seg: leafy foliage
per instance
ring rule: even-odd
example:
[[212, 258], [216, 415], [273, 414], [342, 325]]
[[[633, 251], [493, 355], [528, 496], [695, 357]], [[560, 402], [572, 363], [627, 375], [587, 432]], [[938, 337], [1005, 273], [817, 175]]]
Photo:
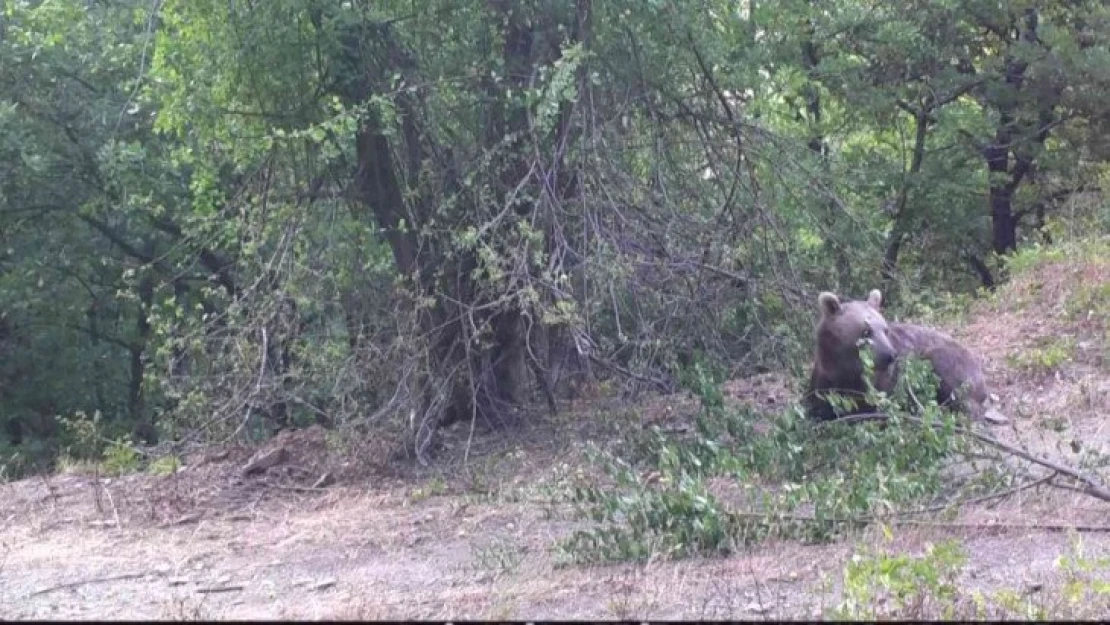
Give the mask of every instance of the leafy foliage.
[[[627, 448], [594, 455], [609, 479], [606, 484], [576, 486], [573, 498], [581, 515], [592, 522], [590, 528], [578, 531], [560, 547], [570, 561], [618, 560], [684, 556], [702, 553], [727, 553], [736, 546], [775, 536], [823, 541], [857, 525], [930, 502], [945, 491], [951, 479], [943, 470], [957, 451], [970, 449], [971, 443], [955, 427], [958, 417], [931, 402], [919, 403], [915, 398], [935, 397], [936, 376], [921, 362], [911, 362], [890, 397], [872, 390], [869, 400], [890, 417], [881, 422], [813, 424], [801, 418], [794, 408], [762, 421], [758, 413], [726, 410], [720, 402], [719, 389], [701, 369], [692, 378], [703, 404], [694, 432], [688, 438], [665, 434], [656, 427], [629, 442]], [[725, 503], [714, 491], [714, 477], [745, 486]], [[915, 421], [906, 420], [912, 409]]]
[[940, 603], [942, 618], [950, 619], [955, 617], [953, 610], [954, 599], [959, 595], [959, 575], [967, 559], [967, 555], [956, 541], [947, 541], [940, 544], [928, 546], [923, 557], [915, 558], [904, 555], [855, 555], [844, 571], [845, 598], [834, 612], [834, 618], [846, 619], [875, 618], [881, 608], [896, 614], [932, 614], [937, 609], [929, 603]]

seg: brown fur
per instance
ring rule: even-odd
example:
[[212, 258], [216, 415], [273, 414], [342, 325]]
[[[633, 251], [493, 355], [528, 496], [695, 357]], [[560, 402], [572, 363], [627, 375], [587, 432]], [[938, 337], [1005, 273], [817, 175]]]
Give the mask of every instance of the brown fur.
[[[979, 360], [972, 353], [949, 336], [925, 326], [887, 322], [880, 312], [882, 298], [879, 290], [872, 290], [867, 301], [840, 301], [833, 293], [823, 292], [818, 299], [821, 318], [817, 327], [817, 345], [811, 378], [803, 403], [809, 417], [826, 421], [847, 415], [873, 411], [874, 407], [864, 404], [862, 397], [866, 390], [858, 347], [861, 340], [870, 344], [874, 355], [875, 375], [873, 383], [878, 390], [891, 391], [898, 378], [901, 360], [912, 355], [928, 360], [939, 379], [937, 402], [967, 412], [974, 419], [1004, 424], [1006, 418], [990, 407], [990, 395]], [[856, 401], [855, 409], [838, 416], [829, 403], [818, 395], [834, 391]]]

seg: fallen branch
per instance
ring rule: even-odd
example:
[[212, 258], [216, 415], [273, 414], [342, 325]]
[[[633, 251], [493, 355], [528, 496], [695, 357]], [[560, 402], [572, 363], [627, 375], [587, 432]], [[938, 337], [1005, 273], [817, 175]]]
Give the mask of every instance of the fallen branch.
[[591, 353], [587, 357], [594, 363], [612, 370], [624, 376], [653, 386], [663, 393], [670, 393], [673, 389], [672, 385], [665, 380], [640, 374], [628, 369], [608, 360], [599, 357]]
[[996, 523], [947, 522], [912, 519], [879, 517], [870, 515], [851, 518], [835, 518], [821, 519], [805, 515], [779, 515], [751, 512], [731, 512], [734, 517], [748, 519], [755, 519], [767, 521], [783, 521], [803, 523], [829, 523], [839, 525], [849, 525], [864, 526], [877, 522], [897, 526], [916, 526], [957, 529], [1028, 531], [1047, 531], [1060, 532], [1073, 531], [1081, 533], [1110, 533], [1110, 525], [1071, 525], [1063, 523], [1034, 523], [1028, 524]]
[[[997, 440], [992, 437], [958, 426], [957, 430], [991, 446], [1038, 465], [1051, 469], [1057, 473], [1068, 476], [1086, 485], [1082, 492], [1095, 497], [1104, 501], [1110, 502], [1110, 490], [1093, 478], [1077, 470], [1050, 460], [1037, 458], [1025, 451]], [[924, 424], [919, 419], [918, 422]]]
[[[1075, 469], [1047, 459], [1038, 458], [1019, 448], [1000, 441], [994, 438], [959, 425], [954, 426], [955, 433], [963, 434], [995, 448], [1030, 462], [1052, 470], [1058, 474], [1070, 477], [1083, 485], [1078, 491], [1110, 503], [1110, 490], [1092, 477]], [[847, 423], [873, 421], [883, 422], [891, 420], [888, 415], [881, 413], [866, 413], [841, 418], [827, 423]], [[916, 424], [922, 427], [928, 427], [939, 428], [941, 424], [926, 424], [922, 419], [911, 416], [903, 416], [902, 419]]]
[[33, 597], [46, 594], [60, 590], [70, 589], [85, 585], [140, 578], [145, 576], [145, 573], [127, 573], [111, 576], [98, 578], [94, 578], [71, 582], [49, 587], [32, 592], [28, 597]]
[[1039, 479], [1029, 481], [1017, 486], [1001, 491], [965, 500], [957, 501], [898, 513], [903, 516], [910, 516], [941, 511], [953, 506], [966, 506], [1004, 498], [1022, 491], [1034, 488], [1051, 482], [1058, 474], [1054, 472]]
[[278, 490], [282, 490], [296, 492], [311, 492], [324, 493], [334, 490], [328, 487], [305, 486], [286, 484], [267, 484], [263, 487]]
[[1021, 531], [1039, 531], [1062, 532], [1074, 531], [1080, 533], [1110, 533], [1110, 526], [1096, 525], [1071, 525], [1064, 523], [1037, 523], [1029, 524], [995, 523], [941, 522], [907, 519], [900, 519], [890, 522], [895, 525], [906, 526], [906, 525], [956, 529], [1000, 530]]

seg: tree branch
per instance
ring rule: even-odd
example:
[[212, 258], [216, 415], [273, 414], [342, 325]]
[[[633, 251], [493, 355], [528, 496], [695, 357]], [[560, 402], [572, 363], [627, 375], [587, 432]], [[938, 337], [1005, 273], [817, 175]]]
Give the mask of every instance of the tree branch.
[[[976, 431], [958, 425], [953, 429], [956, 433], [968, 436], [990, 446], [1027, 461], [1052, 470], [1061, 475], [1068, 476], [1080, 483], [1079, 492], [1089, 495], [1104, 501], [1110, 502], [1110, 490], [1094, 478], [1074, 468], [1046, 459], [1038, 458], [1023, 450]], [[891, 417], [882, 413], [866, 413], [842, 418], [827, 423], [842, 423], [874, 421], [878, 422], [889, 421]], [[923, 427], [940, 428], [941, 424], [926, 424], [922, 419], [910, 416], [903, 416], [902, 419]]]

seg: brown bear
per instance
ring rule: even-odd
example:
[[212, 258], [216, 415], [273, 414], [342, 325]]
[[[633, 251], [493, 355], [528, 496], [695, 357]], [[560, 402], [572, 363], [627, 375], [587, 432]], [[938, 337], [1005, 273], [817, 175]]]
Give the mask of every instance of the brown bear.
[[[861, 339], [869, 344], [873, 352], [875, 389], [887, 392], [893, 389], [899, 373], [900, 360], [912, 355], [928, 360], [939, 380], [937, 402], [963, 411], [975, 419], [998, 425], [1007, 423], [1008, 419], [990, 406], [991, 399], [979, 360], [972, 353], [949, 336], [924, 326], [887, 322], [880, 311], [882, 300], [881, 291], [871, 290], [867, 301], [841, 301], [834, 293], [823, 292], [817, 297], [821, 316], [817, 327], [815, 361], [803, 404], [808, 416], [823, 421], [853, 414], [873, 412], [874, 408], [861, 400], [867, 389], [863, 379], [863, 364], [858, 350]], [[832, 405], [820, 395], [833, 391], [855, 401], [855, 409], [838, 415]]]

